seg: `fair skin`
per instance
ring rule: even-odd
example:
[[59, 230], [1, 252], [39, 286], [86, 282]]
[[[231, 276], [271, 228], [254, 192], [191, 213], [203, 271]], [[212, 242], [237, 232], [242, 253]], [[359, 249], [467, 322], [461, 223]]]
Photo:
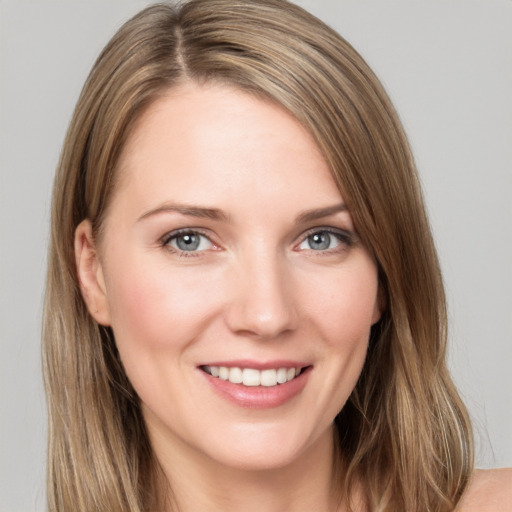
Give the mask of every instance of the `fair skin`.
[[[96, 321], [112, 327], [125, 369], [140, 399], [152, 444], [182, 511], [229, 510], [301, 511], [337, 509], [331, 486], [333, 455], [333, 420], [354, 388], [365, 359], [370, 328], [379, 318], [377, 266], [359, 239], [339, 191], [318, 148], [304, 128], [281, 108], [226, 86], [188, 84], [172, 90], [142, 116], [131, 135], [119, 164], [120, 179], [106, 218], [102, 239], [95, 244], [88, 220], [81, 224], [76, 232], [77, 260], [83, 294]], [[212, 375], [215, 367], [232, 373], [227, 381]], [[256, 374], [267, 385], [251, 386], [248, 379]], [[229, 382], [241, 374], [243, 370], [243, 383]]]
[[455, 512], [512, 512], [512, 468], [503, 468], [494, 470], [479, 470], [475, 471], [465, 494]]
[[[140, 118], [128, 140], [118, 166], [119, 179], [105, 221], [101, 239], [95, 241], [89, 221], [82, 222], [76, 230], [75, 245], [80, 286], [91, 315], [101, 324], [111, 326], [126, 372], [139, 397], [153, 448], [174, 493], [174, 497], [182, 512], [223, 511], [339, 511], [332, 484], [333, 444], [332, 422], [354, 388], [365, 359], [370, 328], [380, 317], [376, 264], [358, 238], [341, 195], [318, 148], [304, 128], [282, 108], [226, 86], [184, 84], [157, 101]], [[471, 485], [468, 504], [478, 503], [480, 476]], [[365, 510], [358, 500], [354, 512]]]

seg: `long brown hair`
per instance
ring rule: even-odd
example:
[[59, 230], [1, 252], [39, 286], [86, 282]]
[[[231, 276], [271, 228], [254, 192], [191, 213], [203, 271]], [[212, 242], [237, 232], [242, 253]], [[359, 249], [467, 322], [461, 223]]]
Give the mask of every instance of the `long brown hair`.
[[123, 25], [99, 56], [86, 82], [72, 118], [55, 179], [43, 335], [44, 370], [49, 412], [48, 497], [50, 511], [92, 512], [137, 512], [156, 508], [156, 465], [136, 396], [121, 365], [111, 330], [98, 325], [88, 313], [78, 287], [73, 247], [75, 227], [86, 217], [92, 222], [95, 236], [99, 236], [116, 180], [116, 164], [132, 126], [147, 106], [172, 87], [183, 81], [227, 83], [283, 106], [311, 132], [329, 164], [360, 236], [377, 261], [384, 314], [372, 330], [367, 361], [354, 392], [336, 419], [339, 454], [339, 487], [349, 493], [355, 482], [362, 483], [370, 510], [452, 511], [467, 485], [473, 462], [472, 437], [468, 416], [446, 368], [446, 306], [439, 266], [411, 153], [402, 126], [382, 86], [359, 54], [339, 35], [304, 10], [283, 0], [193, 0], [176, 5], [158, 4], [147, 8]]

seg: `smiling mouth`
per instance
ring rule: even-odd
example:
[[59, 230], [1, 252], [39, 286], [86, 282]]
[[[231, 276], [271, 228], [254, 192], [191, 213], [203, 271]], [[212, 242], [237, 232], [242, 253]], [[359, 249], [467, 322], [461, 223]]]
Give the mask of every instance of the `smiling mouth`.
[[236, 384], [238, 384], [249, 387], [254, 387], [258, 386], [271, 387], [284, 384], [296, 378], [309, 367], [288, 368], [284, 367], [260, 370], [251, 368], [229, 367], [223, 366], [203, 365], [200, 369], [213, 377]]

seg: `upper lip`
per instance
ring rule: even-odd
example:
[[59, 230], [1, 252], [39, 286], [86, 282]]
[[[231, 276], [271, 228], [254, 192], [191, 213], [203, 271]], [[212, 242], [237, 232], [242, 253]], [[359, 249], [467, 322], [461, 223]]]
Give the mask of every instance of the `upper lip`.
[[228, 367], [229, 368], [235, 367], [244, 368], [249, 368], [259, 370], [282, 368], [303, 368], [312, 365], [309, 362], [284, 359], [276, 360], [259, 361], [244, 359], [238, 360], [211, 361], [198, 365], [199, 367], [206, 366]]

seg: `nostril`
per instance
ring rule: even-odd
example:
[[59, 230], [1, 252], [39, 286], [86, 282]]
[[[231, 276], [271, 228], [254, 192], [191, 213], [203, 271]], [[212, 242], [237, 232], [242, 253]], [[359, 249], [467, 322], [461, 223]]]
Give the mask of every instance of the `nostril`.
[[230, 301], [224, 310], [227, 323], [231, 331], [241, 335], [256, 337], [262, 339], [272, 339], [296, 328], [298, 316], [295, 304], [296, 297], [291, 287], [292, 282], [288, 277], [288, 271], [276, 257], [271, 255], [253, 251], [251, 255], [243, 260], [239, 268], [233, 273], [233, 277], [230, 281]]
[[251, 336], [261, 339], [274, 339], [293, 331], [296, 327], [296, 316], [289, 306], [283, 305], [273, 307], [268, 304], [259, 308], [254, 303], [250, 304], [240, 304], [234, 303], [227, 314], [227, 321], [231, 330], [241, 335]]

